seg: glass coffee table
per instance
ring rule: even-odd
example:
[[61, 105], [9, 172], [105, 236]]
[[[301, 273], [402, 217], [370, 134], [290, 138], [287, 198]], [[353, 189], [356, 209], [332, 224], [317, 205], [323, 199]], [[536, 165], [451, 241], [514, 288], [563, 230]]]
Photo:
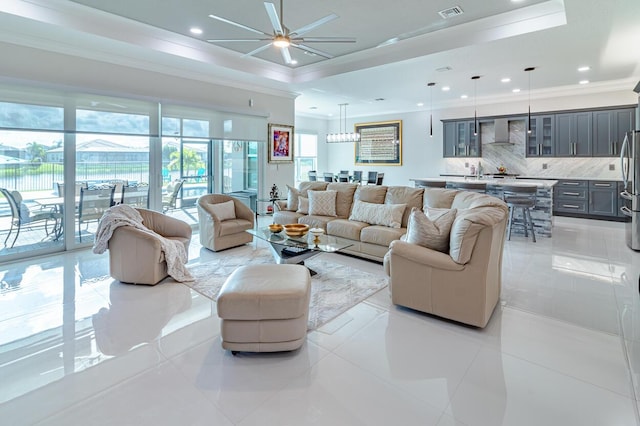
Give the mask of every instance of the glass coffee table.
[[[290, 237], [285, 234], [284, 230], [278, 233], [272, 233], [267, 227], [256, 229], [250, 229], [245, 231], [260, 239], [268, 242], [276, 263], [281, 264], [299, 264], [304, 265], [305, 260], [323, 253], [330, 253], [337, 252], [352, 245], [352, 242], [340, 238], [322, 235], [318, 244], [313, 243], [314, 235], [308, 234], [303, 237], [295, 238]], [[315, 271], [309, 269], [311, 275], [316, 275]]]

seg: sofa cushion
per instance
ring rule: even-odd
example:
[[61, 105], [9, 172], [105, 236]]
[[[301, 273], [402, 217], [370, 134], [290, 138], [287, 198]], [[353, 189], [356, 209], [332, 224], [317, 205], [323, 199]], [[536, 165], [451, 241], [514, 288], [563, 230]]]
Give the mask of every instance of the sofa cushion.
[[407, 207], [404, 212], [401, 223], [403, 227], [407, 227], [408, 220], [411, 213], [412, 208], [422, 209], [423, 205], [423, 198], [424, 188], [415, 188], [404, 186], [388, 186], [385, 197], [385, 204], [406, 204]]
[[430, 209], [425, 213], [416, 208], [413, 208], [409, 218], [407, 233], [405, 237], [406, 242], [419, 245], [434, 250], [445, 252], [449, 252], [450, 230], [456, 215], [456, 210]]
[[309, 215], [328, 216], [336, 217], [336, 191], [308, 191], [309, 207]]
[[349, 220], [353, 220], [361, 222], [365, 222], [370, 224], [388, 226], [392, 228], [400, 228], [403, 214], [407, 204], [382, 204], [368, 203], [363, 201], [355, 200], [353, 208]]
[[505, 210], [501, 207], [488, 207], [480, 209], [475, 208], [462, 210], [458, 209], [457, 214], [452, 226], [450, 236], [450, 256], [457, 264], [465, 264], [470, 260], [478, 235], [482, 229], [493, 226], [506, 218]]
[[233, 199], [228, 201], [214, 204], [210, 204], [210, 209], [220, 221], [230, 220], [236, 218], [235, 211], [235, 205]]
[[292, 211], [296, 211], [298, 207], [298, 198], [300, 194], [300, 192], [296, 188], [289, 186], [291, 185], [286, 185], [287, 189], [288, 189], [286, 206], [287, 210]]
[[[424, 188], [424, 195], [423, 210], [426, 210], [426, 207], [441, 208], [454, 208], [452, 204], [455, 197], [461, 191], [449, 189], [441, 188]], [[460, 207], [454, 207], [459, 209]]]
[[306, 215], [299, 218], [298, 223], [309, 225], [309, 229], [316, 228], [320, 228], [326, 231], [327, 227], [327, 224], [334, 220], [336, 220], [335, 217], [329, 216]]
[[327, 227], [326, 231], [327, 235], [339, 237], [357, 241], [360, 240], [360, 234], [362, 229], [371, 225], [363, 222], [352, 221], [347, 219], [337, 219], [331, 221], [327, 223]]
[[406, 232], [406, 228], [393, 228], [376, 225], [371, 225], [362, 229], [360, 235], [360, 241], [364, 243], [369, 243], [387, 247], [395, 240], [399, 240]]
[[329, 183], [326, 190], [333, 190], [337, 192], [336, 199], [336, 215], [341, 218], [347, 218], [351, 211], [355, 192], [358, 186], [359, 185], [348, 183]]
[[300, 195], [307, 197], [307, 192], [311, 190], [318, 190], [322, 191], [327, 189], [328, 182], [320, 181], [306, 181], [300, 183], [299, 188]]
[[375, 203], [380, 204], [384, 203], [385, 195], [387, 190], [387, 186], [371, 185], [361, 185], [356, 189], [354, 197], [354, 202], [357, 200], [366, 202], [371, 203]]
[[304, 216], [303, 214], [292, 211], [280, 211], [274, 213], [274, 223], [278, 223], [283, 225], [293, 223], [298, 223], [299, 218]]
[[309, 210], [309, 200], [307, 197], [299, 196], [298, 199], [298, 208], [296, 212], [299, 213], [304, 214], [308, 214]]

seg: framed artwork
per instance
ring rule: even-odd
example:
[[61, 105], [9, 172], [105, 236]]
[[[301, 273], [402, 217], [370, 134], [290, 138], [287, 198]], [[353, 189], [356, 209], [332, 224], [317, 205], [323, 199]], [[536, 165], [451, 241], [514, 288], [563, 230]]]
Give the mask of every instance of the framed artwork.
[[355, 124], [355, 131], [360, 134], [360, 141], [355, 143], [355, 163], [363, 165], [402, 165], [402, 120], [393, 121], [364, 123]]
[[293, 162], [294, 132], [294, 126], [275, 124], [270, 123], [268, 126], [268, 151], [268, 163], [289, 163]]

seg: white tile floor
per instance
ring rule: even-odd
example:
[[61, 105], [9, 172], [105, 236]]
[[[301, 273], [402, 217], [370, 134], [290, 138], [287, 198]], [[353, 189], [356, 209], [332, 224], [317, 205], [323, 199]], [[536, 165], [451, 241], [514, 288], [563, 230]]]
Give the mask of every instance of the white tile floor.
[[[486, 329], [480, 330], [390, 305], [385, 289], [309, 335], [307, 342], [299, 352], [271, 354], [242, 354], [235, 357], [221, 349], [215, 304], [182, 285], [166, 283], [153, 287], [122, 285], [108, 278], [107, 256], [84, 250], [0, 267], [3, 285], [0, 295], [0, 424], [5, 425], [121, 425], [282, 425], [286, 424], [355, 425], [640, 425], [637, 400], [640, 396], [640, 300], [638, 290], [640, 255], [624, 246], [623, 224], [556, 217], [553, 239], [540, 238], [536, 244], [516, 236], [505, 247], [502, 300]], [[383, 274], [381, 265], [338, 255], [323, 255], [372, 273]], [[190, 255], [192, 263], [219, 256], [200, 247], [195, 236]]]

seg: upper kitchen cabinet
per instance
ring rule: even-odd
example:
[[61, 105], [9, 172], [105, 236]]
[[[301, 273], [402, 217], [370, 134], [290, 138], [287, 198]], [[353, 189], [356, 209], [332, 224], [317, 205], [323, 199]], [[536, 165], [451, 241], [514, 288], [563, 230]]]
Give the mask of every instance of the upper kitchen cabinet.
[[479, 124], [478, 125], [478, 135], [474, 135], [474, 120], [465, 120], [463, 121], [451, 121], [443, 122], [443, 151], [444, 157], [479, 157], [481, 154], [480, 147]]
[[620, 150], [625, 133], [634, 129], [635, 121], [635, 111], [632, 107], [623, 109], [596, 111], [593, 112], [593, 156], [606, 157], [616, 157], [620, 154]]
[[554, 142], [555, 150], [555, 156], [560, 157], [582, 157], [591, 156], [592, 140], [592, 111], [578, 112], [559, 114], [555, 114], [555, 138]]
[[555, 115], [547, 115], [543, 116], [531, 116], [531, 133], [527, 133], [527, 138], [526, 157], [551, 157], [555, 155], [554, 150], [554, 127]]

